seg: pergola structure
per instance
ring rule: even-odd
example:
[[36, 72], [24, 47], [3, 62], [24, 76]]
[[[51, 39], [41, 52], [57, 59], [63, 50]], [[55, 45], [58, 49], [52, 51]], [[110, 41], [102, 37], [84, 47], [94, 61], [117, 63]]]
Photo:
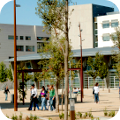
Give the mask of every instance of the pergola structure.
[[[24, 93], [24, 74], [25, 72], [42, 72], [42, 69], [24, 69], [24, 70], [17, 70], [17, 72], [22, 73], [22, 82], [23, 84], [22, 85], [23, 85], [22, 89], [23, 88], [23, 93]], [[83, 93], [83, 84], [82, 83], [83, 82], [82, 79], [80, 78], [80, 88], [81, 88], [81, 93]], [[81, 68], [69, 68], [68, 71], [80, 70], [80, 73], [81, 73]], [[82, 100], [83, 97], [82, 97], [82, 94], [81, 94], [81, 102], [84, 102]], [[23, 105], [24, 105], [24, 95], [23, 95]], [[39, 85], [39, 84], [38, 85]], [[39, 87], [39, 86], [38, 86]]]

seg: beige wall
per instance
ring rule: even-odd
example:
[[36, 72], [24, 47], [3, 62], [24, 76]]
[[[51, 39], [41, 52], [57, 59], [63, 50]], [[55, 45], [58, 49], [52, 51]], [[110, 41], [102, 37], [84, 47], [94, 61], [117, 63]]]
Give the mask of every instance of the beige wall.
[[78, 35], [80, 34], [78, 25], [80, 21], [80, 23], [82, 31], [82, 39], [86, 39], [82, 42], [82, 45], [83, 49], [88, 48], [93, 48], [93, 15], [92, 4], [89, 4], [85, 5], [78, 5], [70, 6], [69, 8], [69, 12], [73, 11], [71, 10], [74, 9], [74, 10], [71, 15], [69, 15], [70, 20], [68, 21], [71, 22], [71, 26], [69, 32], [69, 40], [71, 41], [72, 49], [80, 49], [80, 37]]

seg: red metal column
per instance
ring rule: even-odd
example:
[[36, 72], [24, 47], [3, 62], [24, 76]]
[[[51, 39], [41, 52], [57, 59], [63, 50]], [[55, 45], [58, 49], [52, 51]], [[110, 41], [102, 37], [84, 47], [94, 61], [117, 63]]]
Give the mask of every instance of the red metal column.
[[14, 0], [14, 111], [17, 111], [17, 58], [16, 45], [16, 0]]

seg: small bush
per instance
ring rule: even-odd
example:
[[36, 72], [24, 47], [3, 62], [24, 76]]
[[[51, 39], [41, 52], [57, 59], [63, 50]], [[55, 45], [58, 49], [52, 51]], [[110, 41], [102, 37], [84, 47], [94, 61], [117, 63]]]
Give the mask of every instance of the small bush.
[[82, 113], [80, 112], [78, 112], [79, 117], [82, 118]]
[[96, 117], [96, 120], [100, 120], [99, 116], [97, 119]]
[[19, 120], [22, 120], [22, 113], [20, 113], [19, 118]]
[[52, 120], [52, 118], [48, 118], [48, 120]]
[[18, 118], [16, 114], [14, 117], [14, 115], [10, 118], [13, 120], [18, 120]]
[[33, 120], [34, 118], [32, 114], [30, 114], [30, 116], [29, 120]]
[[35, 115], [33, 118], [33, 120], [37, 120], [39, 118]]
[[10, 118], [8, 117], [10, 116], [6, 115], [7, 118]]
[[59, 114], [59, 118], [62, 119], [64, 119], [64, 113], [60, 113], [62, 114]]
[[106, 107], [104, 111], [104, 116], [107, 116], [108, 114], [107, 109], [106, 111]]

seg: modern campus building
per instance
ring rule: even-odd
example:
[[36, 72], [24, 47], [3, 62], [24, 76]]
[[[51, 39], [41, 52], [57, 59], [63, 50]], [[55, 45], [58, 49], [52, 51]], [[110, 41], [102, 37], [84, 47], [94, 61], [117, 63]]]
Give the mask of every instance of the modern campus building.
[[[115, 27], [119, 26], [119, 22], [117, 22], [117, 20], [119, 21], [119, 14], [113, 14], [114, 10], [114, 9], [109, 7], [98, 5], [91, 4], [87, 4], [85, 5], [79, 5], [69, 6], [69, 11], [73, 11], [71, 15], [69, 16], [71, 24], [69, 32], [69, 39], [71, 42], [72, 50], [74, 54], [73, 55], [74, 59], [76, 60], [80, 59], [80, 39], [78, 35], [80, 34], [79, 31], [78, 24], [80, 23], [82, 31], [82, 39], [85, 39], [82, 43], [83, 53], [83, 58], [84, 80], [84, 88], [88, 88], [93, 86], [92, 85], [93, 78], [86, 74], [87, 70], [89, 70], [89, 66], [87, 64], [87, 60], [89, 56], [95, 57], [96, 52], [101, 52], [99, 53], [103, 54], [109, 69], [109, 73], [107, 77], [104, 81], [104, 85], [105, 87], [109, 87], [109, 86], [113, 88], [118, 87], [118, 79], [116, 78], [115, 71], [112, 67], [114, 63], [111, 57], [112, 53], [112, 50], [114, 49], [114, 51], [118, 51], [118, 48], [111, 48], [112, 45], [113, 47], [113, 43], [109, 38], [109, 42], [108, 40], [108, 36], [105, 35], [111, 34], [114, 30]], [[41, 48], [41, 46], [45, 46], [42, 44], [44, 44], [42, 40], [45, 37], [47, 41], [50, 36], [45, 33], [42, 32], [43, 27], [39, 26], [35, 26], [17, 25], [17, 34], [16, 38], [18, 39], [17, 42], [17, 46], [18, 64], [21, 64], [21, 62], [29, 68], [34, 69], [38, 69], [39, 67], [37, 63], [41, 58], [39, 54], [37, 54], [37, 50]], [[2, 56], [0, 60], [1, 61], [7, 59], [6, 64], [8, 64], [8, 61], [12, 63], [13, 66], [13, 56], [14, 51], [13, 46], [13, 25], [10, 25], [0, 24], [1, 31], [0, 34], [0, 39], [1, 47], [0, 56]], [[73, 85], [77, 87], [79, 87], [80, 81], [80, 77], [79, 73], [78, 73], [73, 81]], [[96, 79], [100, 84], [101, 87], [102, 85], [102, 81], [98, 76]], [[45, 84], [43, 82], [39, 82], [40, 86]], [[48, 84], [48, 82], [46, 79], [46, 84]], [[31, 82], [27, 83], [31, 85]]]
[[[49, 39], [50, 35], [49, 35], [44, 32], [42, 32], [43, 28], [42, 26], [37, 26], [21, 25], [17, 25], [17, 37], [16, 35], [17, 43], [17, 56], [21, 56], [30, 54], [37, 53], [37, 49], [39, 49], [43, 46], [44, 42], [43, 44], [43, 39], [46, 39], [46, 42], [48, 42], [47, 40]], [[8, 68], [9, 63], [3, 60], [12, 58], [14, 57], [14, 25], [6, 24], [0, 24], [0, 30], [1, 28], [0, 35], [0, 62], [2, 62], [3, 61], [5, 62]]]

